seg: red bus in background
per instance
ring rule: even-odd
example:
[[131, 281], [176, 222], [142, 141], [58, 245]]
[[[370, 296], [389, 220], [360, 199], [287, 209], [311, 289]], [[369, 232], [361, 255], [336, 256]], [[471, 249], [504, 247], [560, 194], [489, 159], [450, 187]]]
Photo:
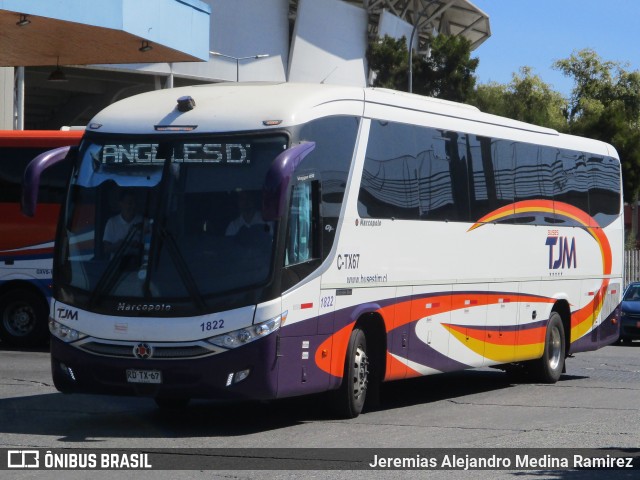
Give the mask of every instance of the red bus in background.
[[70, 166], [64, 162], [48, 169], [42, 178], [39, 191], [39, 203], [37, 213], [33, 218], [25, 217], [20, 210], [21, 184], [25, 166], [39, 154], [57, 147], [78, 145], [84, 130], [60, 130], [0, 131], [0, 340], [4, 343], [19, 346], [32, 346], [45, 343], [48, 337], [48, 315], [51, 285], [52, 253], [60, 205], [67, 185]]

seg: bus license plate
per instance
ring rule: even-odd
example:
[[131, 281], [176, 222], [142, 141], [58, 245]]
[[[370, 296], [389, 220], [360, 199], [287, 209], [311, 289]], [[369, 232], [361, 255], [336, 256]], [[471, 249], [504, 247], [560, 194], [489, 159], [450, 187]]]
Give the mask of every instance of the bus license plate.
[[160, 371], [154, 370], [138, 370], [128, 369], [126, 373], [127, 373], [127, 381], [131, 383], [159, 384], [162, 383], [162, 375]]

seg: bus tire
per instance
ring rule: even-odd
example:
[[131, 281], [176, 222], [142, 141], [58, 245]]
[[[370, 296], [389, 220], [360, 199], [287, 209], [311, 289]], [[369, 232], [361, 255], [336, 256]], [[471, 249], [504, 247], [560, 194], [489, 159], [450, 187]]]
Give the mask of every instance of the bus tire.
[[367, 346], [366, 337], [363, 331], [356, 327], [351, 334], [347, 350], [345, 362], [343, 379], [340, 388], [335, 392], [335, 396], [333, 402], [334, 409], [339, 416], [343, 418], [355, 418], [361, 413], [365, 402], [369, 377], [369, 358], [367, 352]]
[[559, 379], [564, 369], [565, 355], [565, 335], [563, 323], [560, 315], [556, 312], [552, 312], [546, 329], [544, 353], [542, 357], [531, 364], [532, 372], [538, 381], [545, 383], [556, 383]]
[[40, 295], [33, 291], [22, 289], [12, 289], [0, 295], [0, 339], [8, 344], [20, 347], [30, 347], [45, 344], [48, 334], [48, 317], [49, 309], [46, 300]]

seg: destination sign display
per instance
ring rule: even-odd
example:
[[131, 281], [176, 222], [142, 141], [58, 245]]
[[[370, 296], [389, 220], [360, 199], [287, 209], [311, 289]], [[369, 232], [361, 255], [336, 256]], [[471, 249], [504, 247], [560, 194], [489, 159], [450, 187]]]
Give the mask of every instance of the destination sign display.
[[251, 163], [251, 144], [247, 143], [195, 143], [173, 144], [170, 150], [156, 144], [146, 143], [138, 143], [134, 144], [105, 144], [98, 153], [99, 162], [106, 165], [130, 165], [163, 164], [168, 152], [172, 157], [172, 163], [194, 163], [233, 164], [238, 165]]

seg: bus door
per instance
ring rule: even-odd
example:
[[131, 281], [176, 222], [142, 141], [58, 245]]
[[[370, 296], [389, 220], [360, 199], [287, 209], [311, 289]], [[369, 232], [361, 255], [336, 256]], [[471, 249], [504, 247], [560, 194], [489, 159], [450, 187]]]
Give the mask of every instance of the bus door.
[[[321, 348], [322, 338], [318, 334], [320, 305], [318, 301], [318, 293], [320, 289], [320, 278], [316, 278], [283, 296], [282, 301], [282, 311], [286, 313], [286, 320], [279, 333], [278, 362], [278, 396], [287, 396], [298, 393], [326, 390], [328, 386], [327, 376], [322, 373], [316, 366], [315, 352]], [[322, 309], [324, 314], [332, 319], [332, 313]]]
[[278, 396], [286, 396], [327, 390], [329, 388], [331, 359], [331, 338], [330, 334], [333, 330], [333, 310], [335, 306], [335, 290], [326, 292], [321, 291], [321, 276], [312, 276], [321, 263], [321, 237], [319, 215], [319, 181], [313, 179], [318, 176], [298, 174], [298, 181], [292, 186], [287, 222], [283, 276], [283, 282], [288, 292], [282, 296], [282, 311], [287, 313], [287, 318], [279, 334]]

